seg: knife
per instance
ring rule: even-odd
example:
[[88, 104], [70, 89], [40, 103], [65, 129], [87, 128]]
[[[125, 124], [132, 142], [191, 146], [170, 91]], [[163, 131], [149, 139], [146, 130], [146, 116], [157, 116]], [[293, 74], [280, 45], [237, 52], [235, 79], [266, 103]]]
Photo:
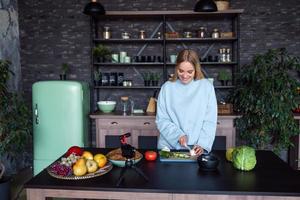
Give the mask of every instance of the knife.
[[184, 146], [185, 147], [189, 150], [191, 156], [195, 156], [195, 151], [192, 149], [185, 143]]

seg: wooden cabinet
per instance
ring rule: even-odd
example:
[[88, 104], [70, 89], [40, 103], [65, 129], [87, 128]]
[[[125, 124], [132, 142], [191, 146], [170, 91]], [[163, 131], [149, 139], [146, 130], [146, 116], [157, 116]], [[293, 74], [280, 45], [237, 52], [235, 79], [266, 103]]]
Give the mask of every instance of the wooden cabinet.
[[107, 147], [106, 142], [107, 136], [118, 136], [131, 131], [132, 136], [128, 138], [127, 142], [135, 147], [139, 147], [138, 140], [139, 142], [139, 137], [146, 136], [158, 136], [159, 133], [156, 127], [155, 121], [155, 117], [150, 115], [144, 115], [136, 116], [132, 115], [124, 116], [120, 114], [102, 115], [104, 114], [91, 114], [91, 118], [95, 119], [96, 127], [96, 147], [102, 148]]
[[225, 137], [226, 145], [226, 149], [230, 147], [234, 147], [236, 143], [236, 131], [234, 125], [234, 119], [238, 116], [230, 115], [219, 115], [218, 118], [217, 125], [216, 136], [223, 136]]
[[[120, 114], [100, 114], [100, 112], [97, 112], [90, 115], [91, 118], [95, 120], [96, 126], [96, 147], [102, 148], [107, 147], [106, 143], [107, 137], [112, 136], [118, 136], [127, 132], [131, 132], [132, 136], [128, 139], [128, 143], [138, 148], [144, 148], [139, 143], [140, 138], [149, 136], [153, 136], [155, 137], [159, 136], [159, 132], [156, 127], [155, 120], [155, 116], [147, 115], [132, 115], [124, 116]], [[231, 147], [235, 145], [236, 132], [234, 126], [234, 120], [236, 116], [229, 115], [227, 116], [218, 116], [217, 129], [216, 136], [225, 137], [226, 145], [225, 143], [226, 148]], [[156, 147], [151, 148], [157, 148]]]

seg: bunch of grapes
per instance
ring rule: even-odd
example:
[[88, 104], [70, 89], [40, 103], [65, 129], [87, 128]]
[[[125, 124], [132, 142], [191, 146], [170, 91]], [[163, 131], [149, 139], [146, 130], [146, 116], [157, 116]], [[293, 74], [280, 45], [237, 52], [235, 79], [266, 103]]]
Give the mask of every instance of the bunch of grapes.
[[76, 156], [76, 155], [72, 153], [73, 154], [71, 154], [67, 157], [62, 157], [61, 160], [60, 164], [64, 165], [68, 167], [71, 167], [75, 162], [76, 164], [76, 162], [80, 157], [81, 156]]
[[72, 168], [69, 166], [63, 165], [58, 162], [54, 163], [50, 168], [50, 171], [55, 174], [62, 176], [68, 176], [72, 175]]

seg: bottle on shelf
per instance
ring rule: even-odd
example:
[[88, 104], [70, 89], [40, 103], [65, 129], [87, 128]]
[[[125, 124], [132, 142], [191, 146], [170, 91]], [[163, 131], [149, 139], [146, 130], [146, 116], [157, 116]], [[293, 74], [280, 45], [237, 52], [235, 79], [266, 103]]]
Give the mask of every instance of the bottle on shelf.
[[208, 37], [206, 35], [206, 31], [205, 27], [200, 27], [200, 28], [197, 33], [198, 38], [203, 38]]
[[232, 49], [228, 48], [226, 50], [226, 62], [231, 62], [231, 50]]
[[110, 27], [106, 27], [108, 26], [104, 27], [103, 35], [103, 39], [111, 39], [111, 34]]
[[211, 36], [212, 38], [217, 39], [215, 38], [220, 38], [220, 33], [218, 29], [216, 28], [214, 28], [212, 33]]
[[120, 72], [122, 73], [118, 73], [118, 77], [117, 82], [118, 80], [118, 86], [123, 86], [124, 77], [124, 73]]
[[140, 30], [139, 37], [141, 39], [145, 39], [146, 38], [146, 34], [144, 30]]
[[157, 39], [161, 39], [161, 32], [157, 32]]
[[225, 48], [220, 48], [219, 51], [219, 62], [226, 62], [226, 52]]

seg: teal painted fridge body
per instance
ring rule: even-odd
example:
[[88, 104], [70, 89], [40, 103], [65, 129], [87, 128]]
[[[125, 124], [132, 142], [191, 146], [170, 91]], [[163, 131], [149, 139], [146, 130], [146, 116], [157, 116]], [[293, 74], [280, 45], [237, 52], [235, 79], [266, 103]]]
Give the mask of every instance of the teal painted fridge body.
[[82, 147], [86, 146], [88, 142], [88, 121], [90, 98], [89, 87], [87, 83], [72, 81], [41, 81], [33, 84], [32, 89], [33, 127], [33, 148], [34, 156], [33, 154], [34, 164], [33, 162], [34, 175], [36, 175], [59, 157], [65, 153], [69, 147], [76, 145]]

